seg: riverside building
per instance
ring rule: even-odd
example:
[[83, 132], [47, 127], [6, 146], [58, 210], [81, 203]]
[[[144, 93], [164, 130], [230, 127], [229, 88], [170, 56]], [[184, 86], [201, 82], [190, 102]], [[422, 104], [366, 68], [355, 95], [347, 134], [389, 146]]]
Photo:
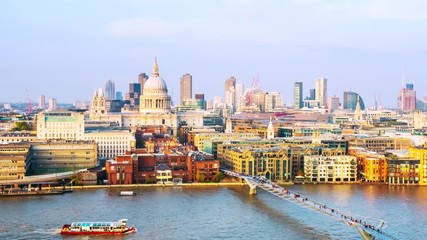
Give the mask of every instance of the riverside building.
[[30, 165], [29, 155], [30, 144], [26, 143], [14, 143], [10, 144], [0, 144], [0, 181], [23, 179], [26, 174], [27, 165]]
[[306, 179], [311, 182], [333, 183], [338, 182], [353, 182], [357, 181], [357, 164], [356, 157], [347, 155], [333, 156], [311, 155], [313, 156], [304, 156], [304, 175]]

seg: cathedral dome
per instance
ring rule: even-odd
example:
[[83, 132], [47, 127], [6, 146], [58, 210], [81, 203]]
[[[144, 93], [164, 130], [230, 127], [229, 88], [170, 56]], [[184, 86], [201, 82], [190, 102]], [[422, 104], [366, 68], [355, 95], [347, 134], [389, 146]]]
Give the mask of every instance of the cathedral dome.
[[158, 69], [157, 59], [156, 59], [154, 64], [152, 76], [150, 76], [143, 86], [143, 95], [167, 95], [168, 90], [165, 81], [159, 76]]
[[145, 83], [143, 88], [145, 93], [145, 90], [150, 90], [148, 89], [157, 90], [162, 90], [167, 92], [167, 86], [164, 80], [158, 76], [152, 76], [148, 78], [148, 79]]
[[157, 113], [166, 113], [170, 112], [171, 107], [171, 98], [168, 94], [167, 86], [165, 82], [159, 75], [158, 68], [157, 59], [155, 59], [152, 76], [148, 78], [143, 87], [142, 95], [140, 97], [140, 113], [146, 113], [150, 114]]

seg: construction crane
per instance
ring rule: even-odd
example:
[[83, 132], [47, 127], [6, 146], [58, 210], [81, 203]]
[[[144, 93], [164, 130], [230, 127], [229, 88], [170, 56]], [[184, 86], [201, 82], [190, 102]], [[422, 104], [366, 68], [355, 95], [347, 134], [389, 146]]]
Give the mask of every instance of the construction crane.
[[249, 91], [246, 95], [246, 106], [250, 106], [252, 103], [251, 101], [253, 93], [255, 92], [253, 91], [259, 88], [259, 74], [257, 74], [253, 79], [251, 89]]

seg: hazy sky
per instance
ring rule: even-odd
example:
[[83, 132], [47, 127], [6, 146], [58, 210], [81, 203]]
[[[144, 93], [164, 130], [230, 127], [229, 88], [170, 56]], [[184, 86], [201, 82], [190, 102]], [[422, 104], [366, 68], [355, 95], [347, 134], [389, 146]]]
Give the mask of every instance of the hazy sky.
[[343, 91], [350, 90], [360, 93], [368, 106], [374, 105], [374, 95], [380, 96], [384, 106], [395, 107], [397, 95], [402, 83], [402, 71], [406, 83], [414, 83], [418, 99], [427, 96], [427, 1], [423, 0], [321, 0], [251, 1], [245, 0], [185, 1], [97, 0], [57, 0], [35, 1], [1, 0], [0, 8], [0, 102], [11, 102], [26, 101], [26, 90], [34, 103], [42, 93], [48, 98], [54, 97], [60, 102], [71, 102], [75, 100], [90, 100], [95, 89], [104, 87], [105, 81], [112, 79], [116, 84], [116, 90], [127, 92], [129, 83], [137, 81], [137, 75], [142, 72], [151, 73], [154, 57], [158, 57], [160, 75], [166, 82], [175, 102], [179, 99], [179, 79], [185, 72], [193, 75], [193, 94], [203, 92], [208, 99], [224, 94], [224, 81], [230, 76], [234, 76], [247, 87], [251, 86], [252, 80], [258, 73], [260, 77], [259, 85], [265, 90], [281, 92], [285, 103], [291, 103], [293, 95], [293, 82], [304, 81], [304, 96], [314, 85], [315, 78], [322, 76], [328, 78], [328, 94], [342, 97]]

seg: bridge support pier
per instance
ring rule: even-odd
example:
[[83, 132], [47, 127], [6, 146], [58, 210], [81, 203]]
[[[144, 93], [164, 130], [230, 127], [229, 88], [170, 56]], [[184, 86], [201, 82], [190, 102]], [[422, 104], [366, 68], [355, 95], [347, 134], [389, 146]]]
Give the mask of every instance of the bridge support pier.
[[244, 179], [250, 188], [249, 194], [251, 195], [255, 195], [256, 193], [256, 188], [258, 185], [258, 184], [251, 181], [245, 178]]

